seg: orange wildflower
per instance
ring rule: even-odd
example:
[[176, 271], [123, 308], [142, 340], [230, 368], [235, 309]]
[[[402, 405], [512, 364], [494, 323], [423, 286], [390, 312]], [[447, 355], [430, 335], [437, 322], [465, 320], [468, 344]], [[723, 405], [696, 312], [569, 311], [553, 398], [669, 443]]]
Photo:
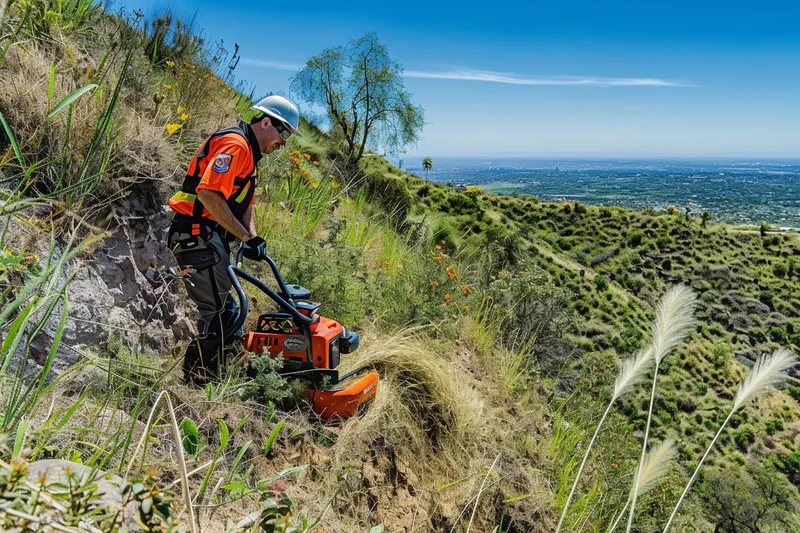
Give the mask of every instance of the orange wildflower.
[[453, 279], [457, 277], [457, 272], [455, 268], [451, 266], [447, 268], [447, 273], [450, 279]]
[[439, 286], [439, 285], [438, 281], [435, 281], [435, 280], [430, 283], [431, 286], [435, 287]]

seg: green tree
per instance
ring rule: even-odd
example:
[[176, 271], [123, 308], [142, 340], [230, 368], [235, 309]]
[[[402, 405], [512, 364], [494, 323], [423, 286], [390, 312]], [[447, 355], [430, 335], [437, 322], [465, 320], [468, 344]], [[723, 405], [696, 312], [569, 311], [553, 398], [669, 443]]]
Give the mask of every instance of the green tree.
[[701, 213], [702, 227], [706, 227], [706, 226], [708, 222], [713, 220], [713, 216], [710, 211], [706, 210]]
[[416, 143], [424, 125], [424, 109], [412, 101], [412, 95], [405, 90], [402, 77], [402, 67], [390, 59], [385, 46], [379, 42], [376, 34], [370, 33], [345, 45], [327, 49], [308, 60], [305, 67], [292, 79], [291, 88], [304, 102], [325, 108], [334, 134], [342, 136], [346, 145], [348, 164], [356, 164], [361, 158], [367, 145], [372, 149], [381, 148], [391, 155], [399, 153], [405, 146]]
[[425, 170], [426, 174], [425, 178], [427, 182], [428, 180], [428, 173], [429, 171], [432, 167], [432, 159], [427, 157], [423, 159], [422, 164], [422, 165]]
[[707, 474], [704, 482], [698, 485], [697, 489], [708, 520], [715, 526], [714, 531], [720, 533], [797, 531], [799, 524], [796, 515], [798, 500], [797, 490], [788, 483], [785, 477], [773, 469], [755, 466], [750, 466], [741, 470], [713, 470]]

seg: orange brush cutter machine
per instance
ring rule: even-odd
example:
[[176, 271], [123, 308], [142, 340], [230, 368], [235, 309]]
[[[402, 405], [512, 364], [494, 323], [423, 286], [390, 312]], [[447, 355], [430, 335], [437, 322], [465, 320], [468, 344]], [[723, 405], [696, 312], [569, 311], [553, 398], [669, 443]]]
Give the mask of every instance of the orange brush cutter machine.
[[[266, 258], [281, 291], [277, 293], [261, 281], [243, 270], [239, 266], [229, 265], [228, 272], [240, 301], [240, 315], [228, 332], [240, 330], [248, 311], [247, 299], [239, 280], [244, 279], [269, 296], [281, 309], [276, 312], [266, 312], [259, 316], [255, 331], [247, 332], [243, 337], [244, 349], [260, 355], [265, 349], [270, 357], [285, 359], [280, 373], [285, 376], [302, 379], [308, 382], [307, 394], [314, 411], [326, 421], [334, 417], [347, 418], [361, 413], [376, 396], [378, 385], [378, 373], [368, 368], [359, 368], [340, 376], [338, 369], [341, 356], [355, 351], [359, 345], [358, 333], [348, 331], [336, 321], [316, 314], [321, 304], [311, 301], [312, 295], [310, 291], [298, 285], [286, 285], [274, 261], [270, 258]], [[236, 264], [241, 265], [243, 250], [239, 250]]]

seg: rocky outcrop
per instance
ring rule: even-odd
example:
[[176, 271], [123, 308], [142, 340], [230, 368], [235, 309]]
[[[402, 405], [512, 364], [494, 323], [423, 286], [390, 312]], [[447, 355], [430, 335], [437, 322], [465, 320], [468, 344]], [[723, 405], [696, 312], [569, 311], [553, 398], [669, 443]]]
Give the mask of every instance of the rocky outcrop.
[[[84, 257], [65, 266], [61, 274], [64, 283], [70, 273], [75, 273], [68, 287], [68, 317], [52, 372], [59, 373], [76, 363], [95, 347], [101, 354], [113, 356], [121, 349], [134, 353], [151, 352], [163, 353], [165, 357], [177, 355], [194, 332], [195, 309], [186, 296], [180, 281], [173, 280], [164, 285], [154, 285], [143, 275], [150, 266], [161, 267], [173, 265], [173, 258], [165, 243], [165, 235], [170, 219], [169, 211], [164, 207], [150, 205], [156, 212], [149, 212], [138, 202], [128, 201], [122, 210], [128, 214], [116, 218], [118, 224], [112, 236], [96, 248], [90, 257]], [[62, 309], [59, 303], [46, 327], [30, 344], [26, 374], [31, 375], [44, 363], [51, 348]]]

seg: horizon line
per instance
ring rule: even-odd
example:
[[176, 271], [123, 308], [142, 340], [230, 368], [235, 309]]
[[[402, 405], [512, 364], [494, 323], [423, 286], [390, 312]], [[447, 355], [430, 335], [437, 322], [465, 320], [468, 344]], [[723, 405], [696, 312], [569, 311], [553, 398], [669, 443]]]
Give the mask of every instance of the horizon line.
[[445, 159], [519, 159], [566, 160], [651, 160], [664, 159], [685, 161], [718, 159], [742, 161], [800, 161], [800, 154], [783, 156], [779, 155], [750, 156], [734, 155], [616, 155], [500, 155], [417, 155], [400, 157], [396, 156], [385, 156], [381, 154], [375, 154], [383, 157], [389, 161], [403, 160], [428, 157], [432, 159], [440, 158]]

